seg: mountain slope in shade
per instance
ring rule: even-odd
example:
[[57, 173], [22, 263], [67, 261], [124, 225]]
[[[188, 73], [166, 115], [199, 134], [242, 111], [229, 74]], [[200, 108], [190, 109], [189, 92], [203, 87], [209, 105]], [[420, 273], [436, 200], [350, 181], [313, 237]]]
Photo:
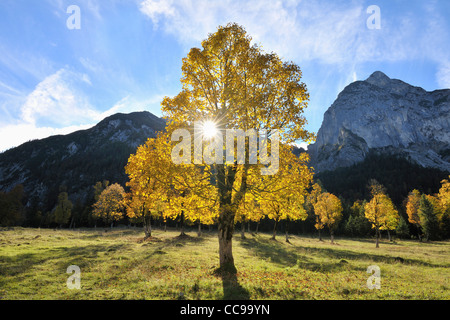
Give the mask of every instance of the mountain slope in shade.
[[54, 136], [39, 140], [30, 141], [0, 154], [0, 190], [7, 191], [18, 184], [22, 184], [26, 195], [30, 198], [37, 198], [41, 204], [49, 210], [54, 203], [61, 185], [65, 185], [70, 197], [85, 200], [92, 187], [97, 181], [108, 180], [112, 183], [115, 182], [124, 183], [127, 179], [124, 168], [130, 155], [135, 152], [137, 147], [151, 137], [155, 137], [158, 131], [164, 130], [166, 124], [164, 119], [159, 118], [149, 112], [144, 111], [127, 114], [119, 113], [106, 118], [90, 129], [78, 131], [70, 134]]
[[450, 173], [450, 89], [440, 90], [429, 92], [396, 79], [391, 79], [382, 72], [377, 71], [364, 81], [357, 81], [349, 85], [340, 93], [335, 101], [325, 113], [322, 125], [318, 132], [316, 142], [308, 147], [308, 151], [311, 156], [311, 162], [317, 172], [332, 170], [343, 167], [348, 167], [365, 159], [370, 152], [402, 156], [412, 162], [428, 168], [436, 168]]

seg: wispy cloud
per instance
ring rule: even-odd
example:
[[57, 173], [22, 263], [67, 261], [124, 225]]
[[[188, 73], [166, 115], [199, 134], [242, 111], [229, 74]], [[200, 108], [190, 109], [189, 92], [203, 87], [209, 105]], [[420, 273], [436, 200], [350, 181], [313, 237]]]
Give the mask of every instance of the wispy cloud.
[[104, 118], [118, 112], [130, 112], [138, 110], [146, 110], [146, 106], [162, 99], [162, 97], [156, 97], [141, 101], [129, 96], [122, 98], [106, 111], [100, 111], [91, 105], [88, 97], [84, 94], [83, 86], [91, 86], [91, 81], [87, 74], [76, 72], [66, 68], [63, 68], [44, 78], [31, 93], [21, 99], [20, 113], [18, 118], [10, 117], [9, 123], [0, 127], [0, 152], [23, 143], [32, 139], [39, 139], [58, 134], [66, 134], [91, 127]]
[[286, 1], [259, 0], [239, 1], [228, 0], [224, 1], [190, 0], [169, 1], [158, 0], [145, 0], [140, 3], [140, 11], [151, 19], [156, 27], [176, 36], [183, 43], [190, 45], [203, 39], [219, 25], [223, 25], [229, 22], [235, 22], [243, 25], [255, 41], [262, 43], [267, 51], [275, 51], [285, 58], [301, 62], [315, 61], [348, 71], [342, 73], [345, 78], [353, 75], [355, 65], [370, 62], [388, 61], [393, 62], [425, 58], [439, 62], [443, 55], [448, 55], [448, 45], [441, 44], [443, 39], [448, 39], [448, 22], [435, 2], [423, 4], [424, 8], [419, 8], [424, 17], [417, 17], [417, 9], [412, 14], [407, 5], [401, 13], [384, 10], [388, 6], [380, 4], [381, 10], [382, 28], [378, 30], [370, 30], [365, 26], [369, 15], [366, 11], [368, 4], [362, 1], [343, 2], [290, 0]]
[[71, 71], [63, 68], [59, 70], [55, 73], [47, 77], [37, 85], [35, 89], [28, 95], [24, 104], [21, 108], [21, 117], [24, 122], [32, 124], [36, 124], [41, 121], [45, 121], [56, 127], [67, 126], [76, 123], [90, 122], [94, 119], [98, 118], [99, 113], [91, 106], [87, 97], [77, 87], [81, 84], [90, 85], [90, 81], [87, 75]]
[[349, 59], [348, 54], [351, 46], [357, 45], [358, 35], [364, 24], [363, 7], [359, 5], [346, 5], [320, 1], [275, 1], [265, 0], [231, 1], [183, 0], [179, 1], [145, 0], [140, 4], [140, 11], [149, 17], [155, 25], [165, 31], [178, 37], [180, 41], [190, 44], [202, 40], [219, 25], [224, 25], [229, 22], [235, 22], [245, 26], [256, 42], [261, 42], [268, 50], [277, 52], [289, 58], [316, 59], [334, 63]]

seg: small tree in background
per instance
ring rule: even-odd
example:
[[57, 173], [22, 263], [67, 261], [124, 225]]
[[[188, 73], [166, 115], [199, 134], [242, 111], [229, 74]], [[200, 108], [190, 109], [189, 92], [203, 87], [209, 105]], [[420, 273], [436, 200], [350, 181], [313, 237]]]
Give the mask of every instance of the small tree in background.
[[440, 215], [438, 218], [441, 231], [444, 238], [450, 237], [450, 180], [450, 175], [449, 180], [445, 179], [441, 181], [442, 185], [437, 196], [439, 202], [440, 210]]
[[425, 235], [427, 241], [434, 239], [436, 239], [439, 232], [439, 226], [437, 218], [433, 204], [427, 195], [422, 195], [420, 201], [418, 213], [420, 217], [421, 225]]
[[420, 217], [418, 213], [419, 209], [421, 196], [420, 192], [416, 189], [414, 189], [414, 190], [410, 192], [407, 198], [406, 207], [406, 212], [408, 216], [408, 221], [412, 224], [417, 228], [418, 232], [419, 241], [423, 240], [422, 239], [422, 229], [421, 224]]
[[123, 216], [125, 209], [125, 192], [122, 186], [116, 183], [109, 186], [104, 190], [103, 190], [93, 208], [93, 215], [95, 218], [99, 218], [103, 220], [106, 224], [110, 224], [112, 229], [114, 221], [120, 220]]
[[318, 217], [318, 221], [320, 221], [320, 226], [327, 226], [330, 232], [331, 243], [334, 243], [334, 231], [342, 217], [342, 212], [343, 210], [341, 202], [338, 197], [330, 193], [325, 192], [319, 195], [314, 205], [314, 209], [315, 213]]
[[370, 185], [372, 196], [372, 200], [365, 205], [365, 217], [372, 223], [372, 227], [376, 232], [376, 248], [380, 248], [379, 247], [380, 230], [393, 230], [397, 227], [399, 219], [398, 211], [395, 208], [390, 198], [384, 193], [385, 189], [375, 181]]
[[405, 239], [410, 237], [409, 228], [407, 223], [404, 218], [400, 216], [399, 222], [397, 227], [396, 230], [396, 235], [401, 238], [405, 238]]
[[365, 216], [364, 212], [364, 208], [367, 202], [365, 201], [356, 200], [350, 209], [351, 213], [345, 226], [345, 231], [353, 236], [365, 236], [369, 234], [371, 229], [371, 224]]
[[7, 193], [0, 191], [0, 226], [12, 226], [20, 223], [22, 220], [23, 207], [22, 200], [24, 196], [23, 185], [16, 185], [12, 190]]
[[320, 217], [318, 214], [316, 214], [314, 205], [316, 204], [320, 195], [324, 192], [325, 192], [319, 183], [314, 183], [310, 192], [307, 196], [306, 199], [305, 206], [309, 208], [309, 210], [311, 210], [314, 215], [315, 219], [315, 227], [318, 231], [319, 235], [319, 241], [322, 241], [321, 235], [321, 231], [324, 227], [324, 224], [321, 222]]
[[64, 191], [59, 193], [57, 205], [55, 209], [54, 216], [55, 223], [57, 223], [61, 229], [63, 224], [64, 225], [68, 223], [72, 213], [73, 204], [72, 203], [68, 198], [68, 193]]

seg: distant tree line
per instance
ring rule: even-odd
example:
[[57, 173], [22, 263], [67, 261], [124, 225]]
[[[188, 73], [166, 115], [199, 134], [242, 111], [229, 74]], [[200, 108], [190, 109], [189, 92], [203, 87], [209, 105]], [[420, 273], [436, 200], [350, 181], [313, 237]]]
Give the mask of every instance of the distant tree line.
[[[437, 192], [433, 194], [422, 193], [416, 189], [410, 191], [402, 201], [400, 206], [396, 206], [387, 193], [387, 188], [372, 178], [366, 185], [369, 195], [369, 199], [350, 201], [327, 191], [319, 179], [312, 185], [304, 202], [304, 219], [291, 219], [287, 216], [275, 216], [271, 210], [263, 209], [252, 200], [247, 202], [246, 209], [252, 211], [251, 219], [243, 220], [237, 219], [236, 223], [241, 226], [241, 231], [243, 238], [246, 231], [253, 234], [262, 231], [272, 231], [274, 240], [278, 229], [283, 229], [288, 241], [288, 233], [319, 236], [320, 241], [325, 234], [334, 242], [335, 235], [351, 237], [375, 237], [377, 246], [383, 233], [390, 241], [394, 236], [406, 239], [416, 238], [420, 241], [450, 239], [450, 179], [443, 179]], [[22, 184], [17, 186], [8, 192], [0, 192], [0, 226], [17, 226], [61, 228], [94, 227], [110, 228], [118, 224], [144, 227], [146, 237], [151, 235], [151, 224], [165, 228], [170, 227], [179, 227], [183, 233], [186, 226], [197, 226], [200, 235], [201, 225], [215, 228], [215, 221], [201, 222], [185, 219], [181, 214], [172, 219], [164, 215], [164, 203], [160, 201], [150, 208], [143, 207], [141, 202], [137, 201], [119, 184], [104, 180], [95, 184], [87, 201], [83, 204], [79, 201], [71, 202], [65, 186], [60, 187], [56, 202], [52, 210], [44, 212], [35, 207], [26, 207], [24, 201], [25, 197]]]
[[[402, 238], [415, 238], [419, 240], [450, 239], [450, 209], [448, 173], [415, 165], [402, 158], [371, 153], [366, 160], [351, 167], [315, 174], [315, 184], [312, 185], [301, 209], [296, 208], [291, 211], [303, 210], [301, 214], [289, 214], [288, 210], [278, 210], [277, 202], [260, 202], [250, 196], [244, 199], [239, 212], [248, 212], [236, 215], [236, 224], [240, 226], [242, 237], [247, 232], [255, 233], [259, 231], [272, 232], [275, 239], [278, 230], [283, 230], [288, 242], [288, 233], [317, 235], [320, 239], [326, 234], [334, 242], [334, 236], [366, 237], [373, 236], [377, 239], [385, 233], [389, 240], [393, 235]], [[163, 199], [152, 198], [151, 192], [145, 192], [152, 187], [129, 183], [114, 183], [104, 180], [93, 184], [85, 200], [71, 197], [66, 186], [55, 187], [45, 203], [40, 205], [36, 198], [28, 198], [22, 185], [18, 185], [8, 192], [0, 192], [0, 226], [16, 226], [61, 228], [92, 227], [110, 227], [115, 224], [130, 225], [138, 225], [144, 227], [146, 236], [151, 236], [151, 225], [186, 227], [196, 225], [200, 234], [202, 225], [215, 229], [215, 221], [211, 220], [196, 221], [195, 215], [187, 216], [187, 212], [167, 214], [167, 208]], [[205, 209], [193, 207], [193, 211]], [[379, 216], [384, 211], [384, 217]]]

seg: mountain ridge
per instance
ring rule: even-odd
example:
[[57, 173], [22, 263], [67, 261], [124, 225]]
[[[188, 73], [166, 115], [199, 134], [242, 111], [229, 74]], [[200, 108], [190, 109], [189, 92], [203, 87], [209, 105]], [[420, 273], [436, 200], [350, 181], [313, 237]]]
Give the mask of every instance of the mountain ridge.
[[29, 199], [39, 199], [40, 205], [50, 211], [60, 186], [65, 184], [72, 199], [80, 199], [84, 202], [89, 195], [90, 189], [97, 181], [108, 180], [112, 182], [125, 183], [126, 179], [124, 168], [130, 154], [135, 152], [137, 147], [145, 142], [148, 138], [156, 136], [157, 132], [165, 129], [166, 121], [146, 111], [125, 114], [119, 113], [107, 117], [91, 128], [77, 131], [66, 135], [55, 135], [42, 139], [26, 142], [17, 147], [7, 150], [0, 154], [0, 190], [8, 191], [18, 184], [23, 184], [25, 193]]
[[450, 89], [443, 89], [428, 91], [397, 79], [392, 79], [380, 71], [376, 71], [363, 81], [357, 81], [350, 84], [341, 91], [336, 99], [324, 114], [324, 119], [318, 132], [316, 142], [308, 147], [308, 151], [311, 157], [311, 163], [317, 172], [351, 166], [356, 163], [362, 162], [372, 149], [403, 156], [412, 162], [419, 164], [424, 167], [431, 167], [450, 172]]

